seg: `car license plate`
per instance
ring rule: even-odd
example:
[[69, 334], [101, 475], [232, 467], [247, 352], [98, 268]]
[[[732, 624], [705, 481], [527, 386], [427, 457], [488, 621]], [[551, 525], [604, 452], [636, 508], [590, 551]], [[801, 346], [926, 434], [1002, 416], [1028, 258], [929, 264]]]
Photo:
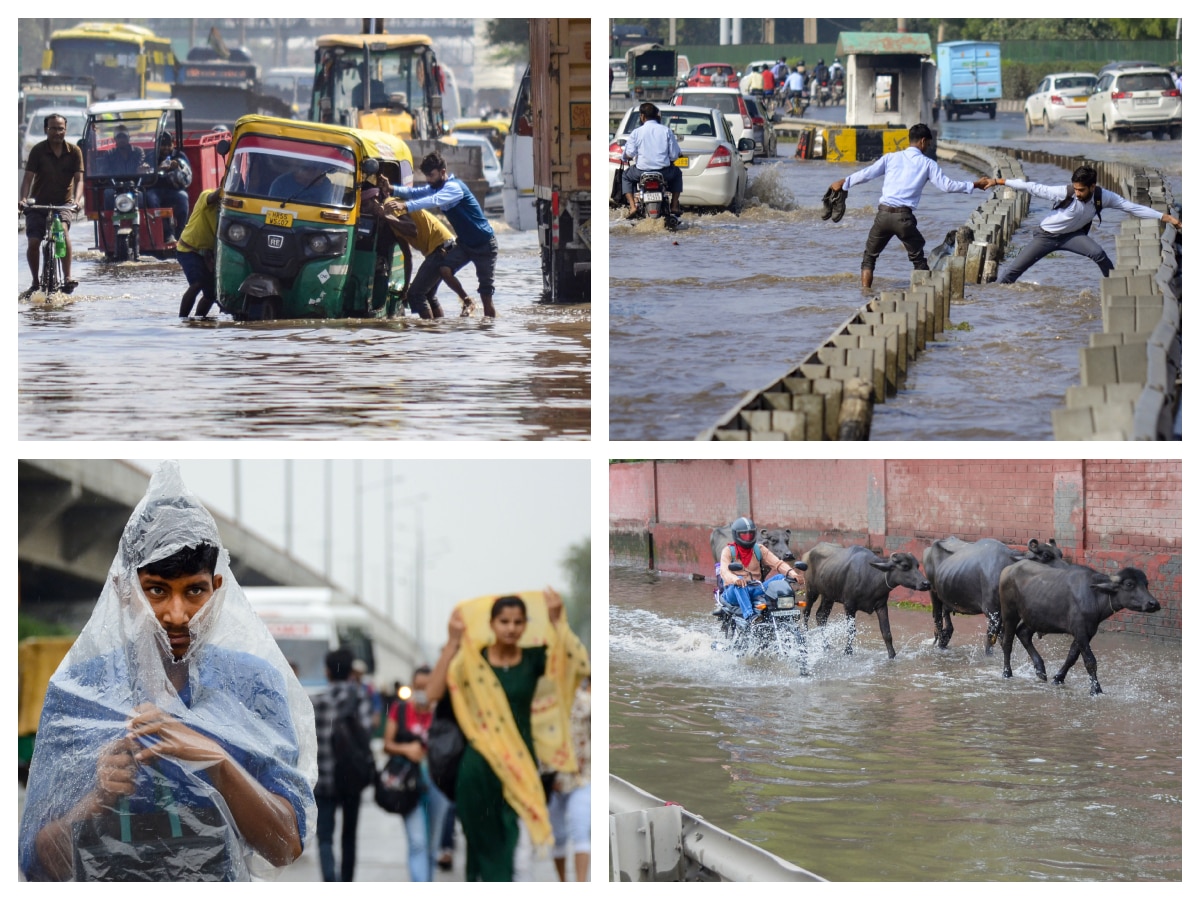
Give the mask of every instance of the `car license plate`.
[[1135, 98], [1135, 105], [1142, 106], [1157, 105], [1158, 102], [1158, 98]]
[[682, 168], [688, 168], [688, 158], [685, 156], [681, 156], [674, 161], [674, 166]]
[[1071, 97], [1070, 102], [1074, 105], [1084, 105], [1086, 102], [1086, 97]]
[[653, 201], [660, 201], [664, 198], [661, 192], [648, 192], [643, 194], [643, 199], [648, 202]]
[[271, 226], [276, 226], [290, 228], [293, 222], [293, 214], [289, 212], [273, 210], [269, 210], [265, 212], [265, 224]]

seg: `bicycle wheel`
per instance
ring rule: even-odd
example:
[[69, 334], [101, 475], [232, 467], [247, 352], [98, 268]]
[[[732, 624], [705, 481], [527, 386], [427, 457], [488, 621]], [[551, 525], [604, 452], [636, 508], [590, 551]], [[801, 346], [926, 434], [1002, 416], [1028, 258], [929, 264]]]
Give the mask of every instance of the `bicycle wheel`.
[[40, 288], [47, 297], [60, 289], [62, 283], [61, 270], [61, 260], [54, 256], [52, 242], [48, 237], [43, 240], [42, 247], [42, 262], [40, 282]]

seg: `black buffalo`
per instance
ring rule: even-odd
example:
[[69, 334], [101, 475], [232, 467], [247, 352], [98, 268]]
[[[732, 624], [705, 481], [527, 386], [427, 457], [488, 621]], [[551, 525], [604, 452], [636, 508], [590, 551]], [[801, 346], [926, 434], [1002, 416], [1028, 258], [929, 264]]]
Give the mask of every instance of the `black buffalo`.
[[[796, 559], [789, 545], [791, 533], [789, 529], [775, 529], [759, 528], [757, 540], [779, 559], [785, 561], [790, 561]], [[733, 542], [731, 526], [722, 526], [712, 530], [710, 541], [714, 562], [719, 562], [724, 548]]]
[[843, 547], [829, 543], [819, 543], [802, 557], [809, 566], [806, 581], [808, 603], [805, 609], [805, 618], [819, 596], [822, 600], [816, 616], [818, 626], [824, 626], [835, 601], [843, 604], [850, 629], [845, 653], [852, 653], [855, 630], [854, 620], [857, 612], [876, 613], [889, 658], [895, 657], [888, 615], [887, 602], [891, 589], [902, 586], [919, 591], [929, 591], [930, 585], [922, 574], [917, 560], [911, 553], [897, 552], [883, 559], [864, 546]]
[[971, 543], [952, 537], [934, 542], [923, 554], [924, 572], [931, 585], [930, 591], [936, 646], [942, 649], [947, 647], [954, 631], [951, 614], [986, 616], [988, 624], [984, 643], [985, 653], [990, 655], [1000, 630], [999, 579], [1004, 569], [1020, 560], [1035, 560], [1052, 565], [1067, 565], [1062, 559], [1062, 555], [1053, 538], [1045, 545], [1032, 538], [1024, 551], [1013, 550], [1000, 541], [988, 538]]
[[1004, 677], [1012, 677], [1010, 658], [1014, 634], [1018, 637], [1030, 656], [1039, 680], [1046, 680], [1045, 663], [1032, 644], [1033, 634], [1070, 634], [1074, 639], [1065, 662], [1053, 680], [1060, 685], [1081, 654], [1091, 681], [1091, 695], [1102, 693], [1097, 676], [1096, 660], [1089, 645], [1100, 623], [1122, 608], [1147, 613], [1160, 611], [1160, 603], [1149, 593], [1146, 575], [1139, 569], [1127, 566], [1111, 577], [1085, 566], [1075, 565], [1060, 569], [1026, 561], [1017, 563], [1003, 571], [1000, 582], [1000, 598], [1003, 629]]

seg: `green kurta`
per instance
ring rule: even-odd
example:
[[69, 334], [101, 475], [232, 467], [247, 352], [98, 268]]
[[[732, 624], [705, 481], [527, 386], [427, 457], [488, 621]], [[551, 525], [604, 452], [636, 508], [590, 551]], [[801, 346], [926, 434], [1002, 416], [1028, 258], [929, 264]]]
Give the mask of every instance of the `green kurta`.
[[[468, 745], [461, 760], [456, 789], [457, 815], [462, 825], [467, 844], [466, 881], [512, 881], [514, 853], [518, 838], [518, 814], [504, 799], [502, 784], [485, 759], [472, 747]], [[545, 669], [546, 651], [544, 647], [523, 648], [521, 661], [510, 667], [492, 667], [506, 696], [516, 724], [530, 755], [534, 757], [531, 717], [532, 702], [537, 684]]]

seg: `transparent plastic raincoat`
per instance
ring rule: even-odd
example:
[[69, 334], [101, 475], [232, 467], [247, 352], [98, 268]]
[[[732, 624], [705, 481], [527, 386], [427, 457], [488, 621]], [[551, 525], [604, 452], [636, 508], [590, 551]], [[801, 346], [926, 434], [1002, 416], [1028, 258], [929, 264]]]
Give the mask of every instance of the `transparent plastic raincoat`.
[[[311, 702], [231, 572], [213, 518], [184, 486], [176, 463], [162, 463], [126, 525], [106, 583], [91, 618], [50, 681], [37, 734], [19, 840], [19, 865], [27, 879], [126, 880], [242, 880], [269, 875], [275, 864], [289, 861], [304, 843], [315, 816], [316, 742]], [[179, 660], [139, 582], [139, 569], [202, 543], [219, 548], [213, 583], [221, 584], [187, 624], [191, 642]], [[102, 762], [114, 746], [129, 747], [134, 787], [122, 797], [101, 789]], [[152, 753], [133, 762], [138, 754], [173, 735], [201, 747], [204, 752]], [[130, 723], [138, 715], [175, 730], [130, 736]]]

